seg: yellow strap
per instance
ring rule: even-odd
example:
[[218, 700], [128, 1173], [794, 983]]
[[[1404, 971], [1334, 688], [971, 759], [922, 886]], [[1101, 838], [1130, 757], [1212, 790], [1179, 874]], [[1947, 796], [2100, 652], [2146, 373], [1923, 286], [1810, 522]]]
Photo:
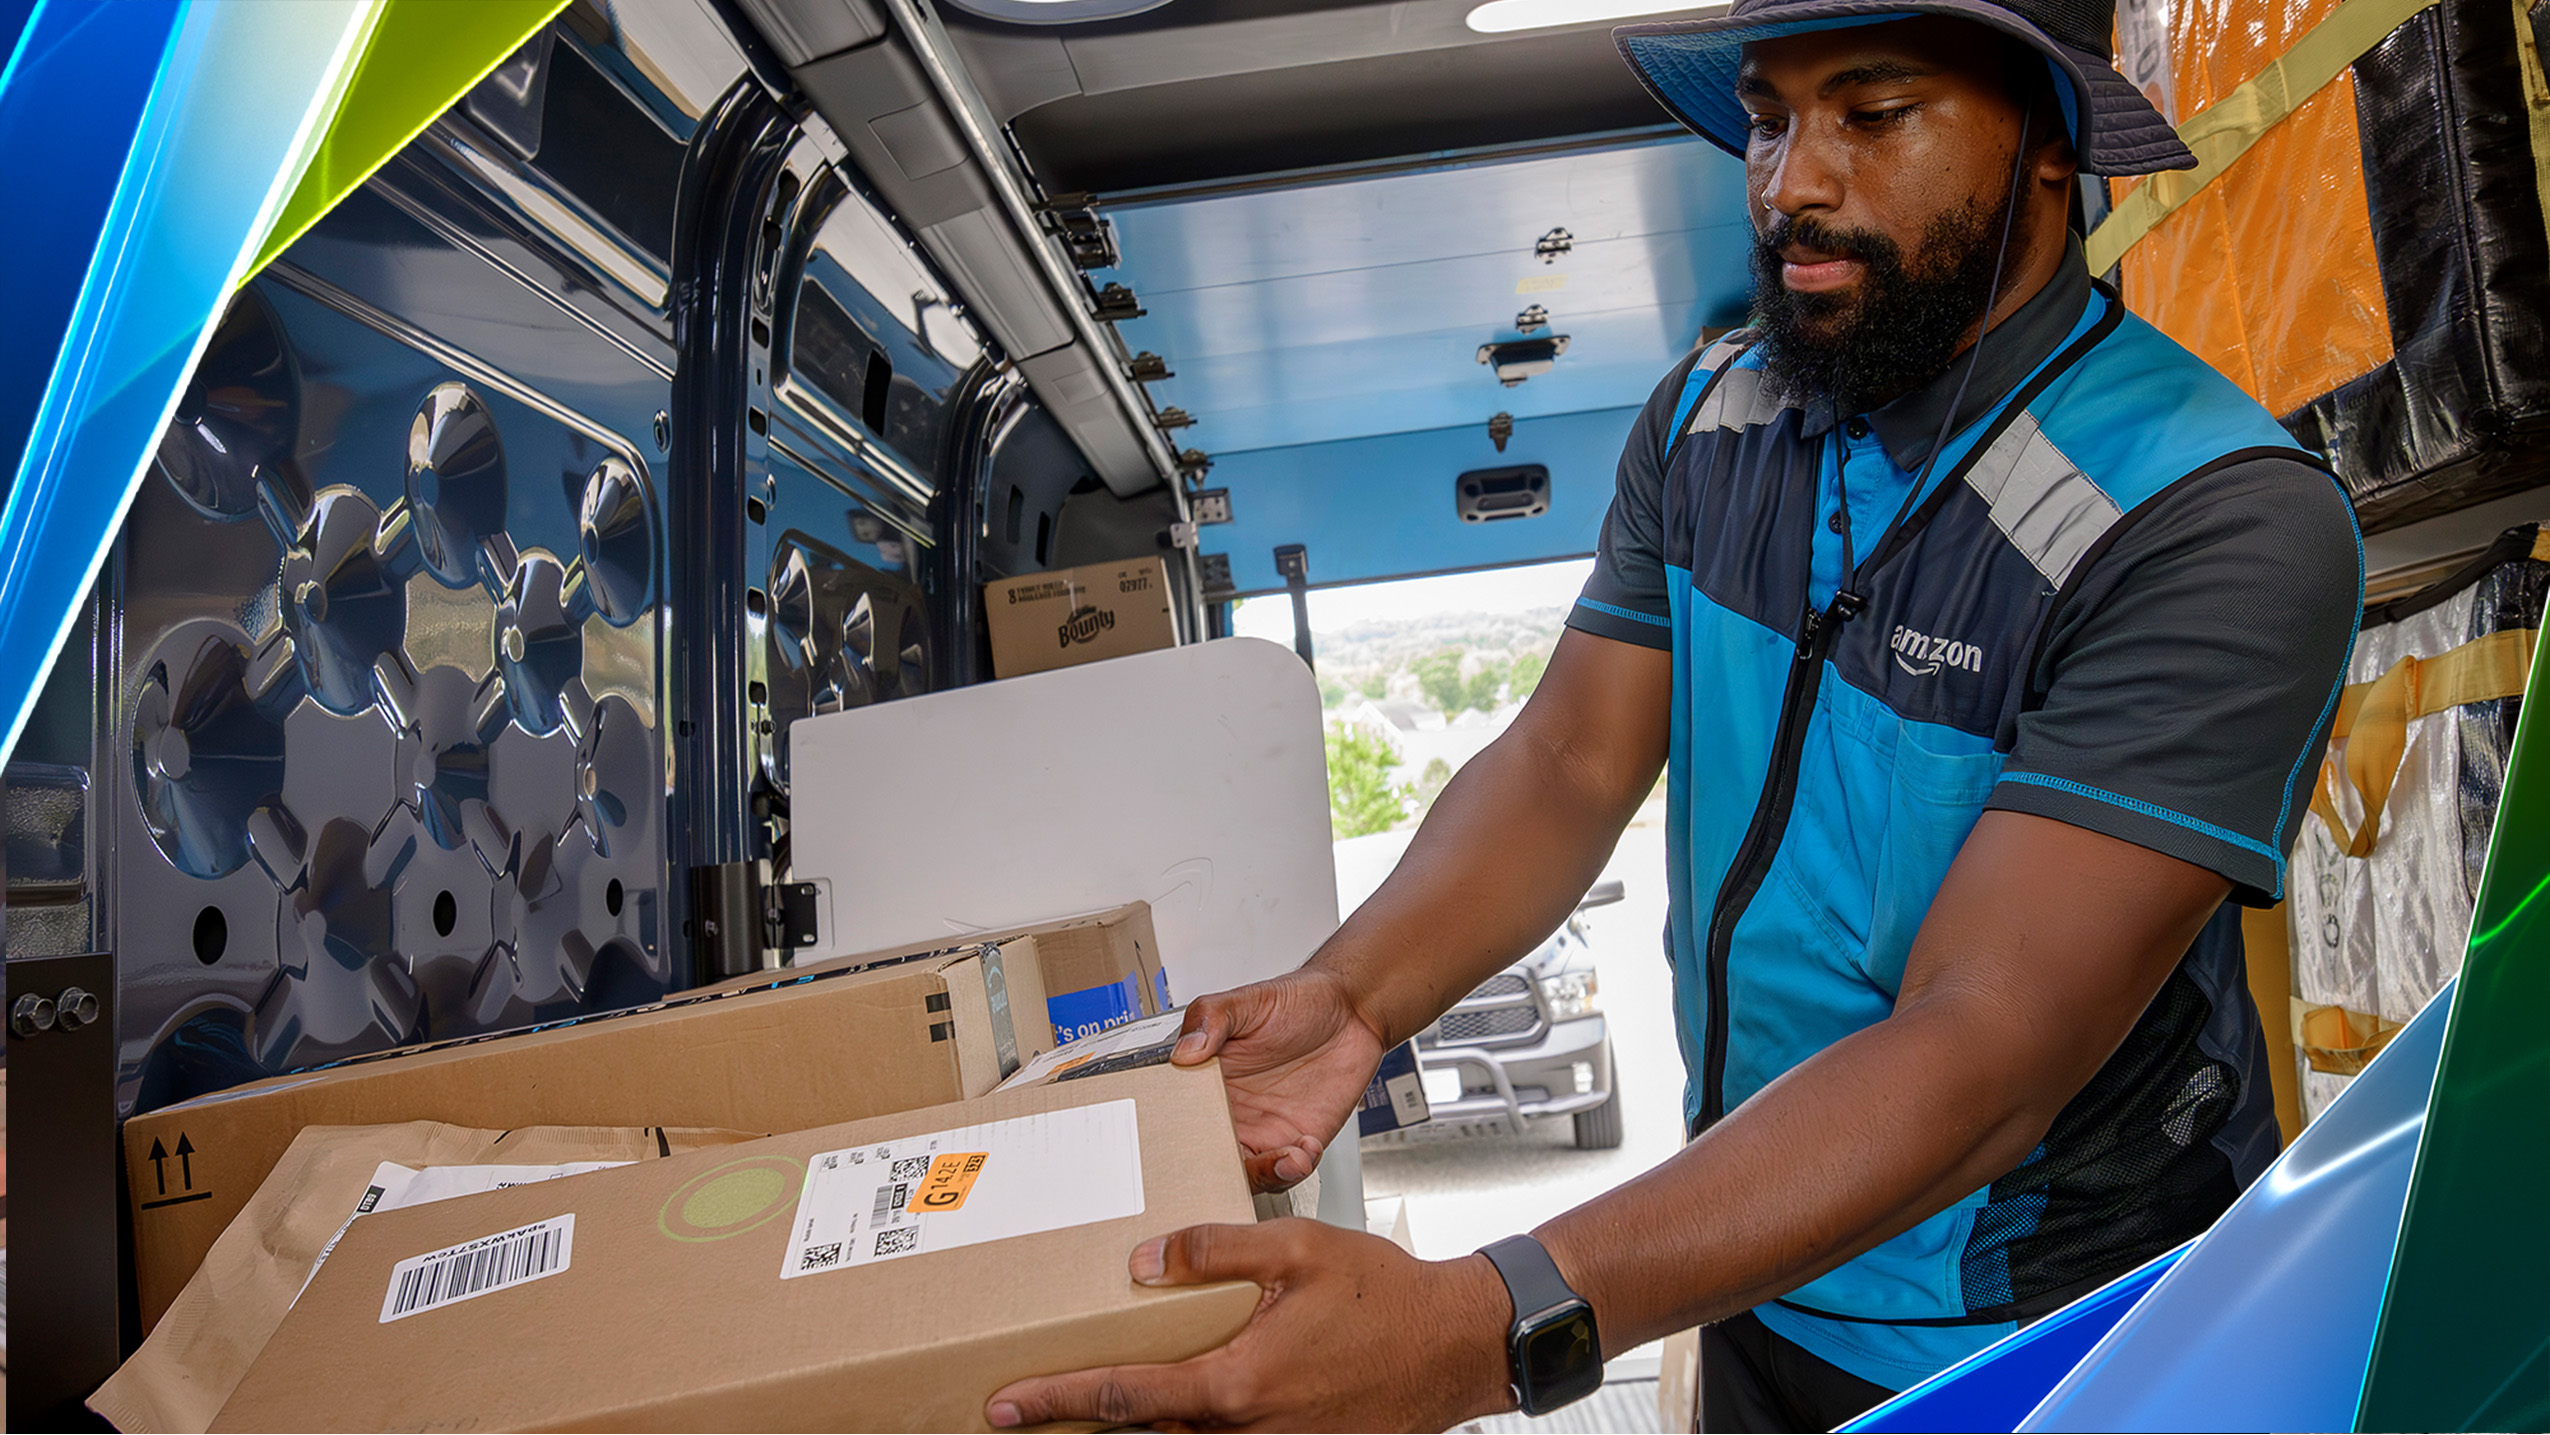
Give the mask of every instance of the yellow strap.
[[[2522, 696], [2531, 667], [2537, 633], [2535, 629], [2507, 629], [2472, 641], [2433, 658], [2403, 657], [2375, 681], [2349, 686], [2342, 695], [2331, 735], [2332, 744], [2344, 739], [2343, 764], [2336, 753], [2325, 759], [2311, 805], [2346, 856], [2368, 857], [2378, 839], [2380, 820], [2406, 747], [2408, 723], [2467, 704]], [[2361, 827], [2350, 831], [2338, 815], [2338, 798], [2341, 781], [2361, 795], [2364, 818]]]
[[2166, 218], [2220, 176], [2264, 134], [2381, 41], [2438, 0], [2341, 0], [2340, 4], [2257, 75], [2177, 127], [2181, 138], [2200, 163], [2193, 170], [2154, 173], [2127, 194], [2084, 242], [2090, 273], [2104, 273]]
[[2406, 1024], [2336, 1006], [2314, 1004], [2296, 996], [2289, 1001], [2294, 1045], [2313, 1069], [2329, 1074], [2356, 1075]]
[[2535, 629], [2508, 629], [2481, 637], [2421, 664], [2412, 716], [2426, 716], [2468, 704], [2522, 696], [2530, 672], [2537, 634]]
[[[2529, 555], [2532, 561], [2550, 561], [2550, 522], [2539, 526], [2534, 544]], [[2550, 191], [2544, 191], [2545, 214], [2550, 214]], [[2545, 162], [2550, 162], [2550, 151], [2545, 151]]]

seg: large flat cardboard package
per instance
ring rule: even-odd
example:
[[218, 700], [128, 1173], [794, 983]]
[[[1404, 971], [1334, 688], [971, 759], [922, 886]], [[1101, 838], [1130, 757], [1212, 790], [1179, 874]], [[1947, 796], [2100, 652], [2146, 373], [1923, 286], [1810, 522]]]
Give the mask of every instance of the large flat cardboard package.
[[1217, 1065], [1188, 1069], [1157, 1065], [374, 1215], [354, 1222], [216, 1419], [220, 1430], [522, 1429], [979, 1430], [988, 1395], [1014, 1379], [1104, 1364], [1181, 1360], [1224, 1342], [1245, 1323], [1260, 1294], [1250, 1283], [1148, 1289], [1131, 1283], [1126, 1260], [1139, 1241], [1193, 1224], [1253, 1220]]
[[1002, 679], [1176, 645], [1176, 629], [1171, 613], [1165, 561], [1155, 556], [1126, 561], [1096, 564], [1025, 575], [986, 584], [984, 605], [996, 675]]
[[1032, 971], [1006, 972], [999, 947], [971, 945], [876, 969], [787, 974], [518, 1032], [442, 1043], [259, 1082], [132, 1117], [124, 1131], [139, 1303], [144, 1330], [155, 1324], [303, 1127], [438, 1121], [498, 1130], [529, 1126], [670, 1126], [781, 1133], [948, 1102], [988, 1092], [1022, 1059], [1052, 1046], [1040, 983]]
[[345, 1226], [359, 1215], [506, 1184], [517, 1184], [755, 1139], [761, 1134], [657, 1128], [519, 1128], [498, 1132], [420, 1121], [377, 1126], [304, 1128], [240, 1215], [225, 1230], [179, 1297], [141, 1346], [86, 1403], [119, 1431], [205, 1432]]

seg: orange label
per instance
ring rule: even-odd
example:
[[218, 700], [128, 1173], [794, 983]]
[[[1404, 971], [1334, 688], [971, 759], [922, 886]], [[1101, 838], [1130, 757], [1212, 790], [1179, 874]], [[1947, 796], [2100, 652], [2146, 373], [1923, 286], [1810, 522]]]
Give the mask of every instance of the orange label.
[[916, 1214], [954, 1211], [963, 1205], [988, 1158], [988, 1152], [943, 1154], [937, 1157], [907, 1206], [907, 1211]]

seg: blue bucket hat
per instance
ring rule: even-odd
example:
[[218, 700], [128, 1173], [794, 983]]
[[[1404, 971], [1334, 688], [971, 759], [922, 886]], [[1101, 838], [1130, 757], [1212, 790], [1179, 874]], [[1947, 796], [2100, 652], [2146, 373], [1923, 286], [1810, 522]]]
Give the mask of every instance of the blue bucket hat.
[[1745, 43], [1794, 34], [1937, 15], [1967, 20], [2022, 41], [2045, 55], [2080, 167], [2093, 175], [2133, 175], [2195, 167], [2197, 162], [2168, 121], [2109, 61], [2108, 46], [2113, 24], [2112, 0], [1739, 0], [1728, 14], [1717, 18], [1624, 26], [1613, 31], [1619, 50], [1650, 93], [1689, 128], [1738, 157], [1744, 154], [1750, 124], [1735, 91]]

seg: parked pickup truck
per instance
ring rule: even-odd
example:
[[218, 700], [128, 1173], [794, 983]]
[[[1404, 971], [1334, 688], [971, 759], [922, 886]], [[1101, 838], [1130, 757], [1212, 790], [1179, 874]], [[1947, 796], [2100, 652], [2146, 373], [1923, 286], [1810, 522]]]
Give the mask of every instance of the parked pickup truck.
[[[1623, 900], [1623, 884], [1615, 878], [1594, 886], [1565, 924], [1534, 952], [1481, 984], [1415, 1039], [1433, 1128], [1522, 1128], [1527, 1117], [1571, 1116], [1578, 1149], [1613, 1149], [1622, 1143], [1622, 1117], [1613, 1084], [1612, 1043], [1597, 1001], [1596, 965], [1581, 922], [1584, 911]], [[1404, 1139], [1395, 1132], [1375, 1140]]]

